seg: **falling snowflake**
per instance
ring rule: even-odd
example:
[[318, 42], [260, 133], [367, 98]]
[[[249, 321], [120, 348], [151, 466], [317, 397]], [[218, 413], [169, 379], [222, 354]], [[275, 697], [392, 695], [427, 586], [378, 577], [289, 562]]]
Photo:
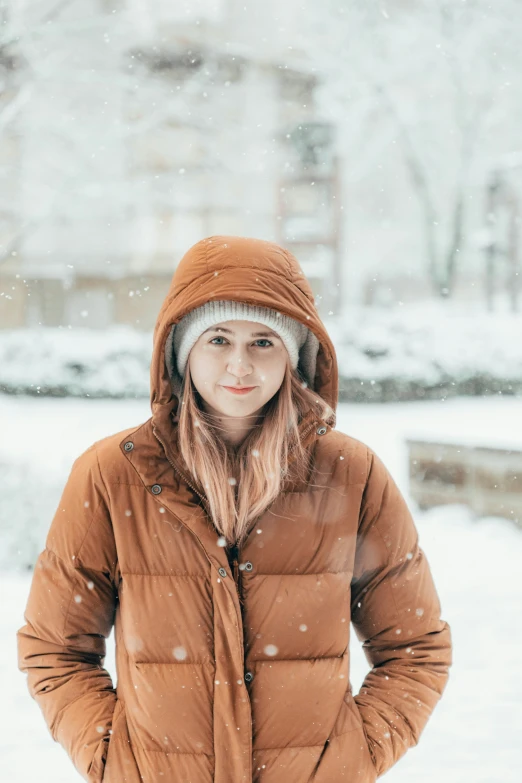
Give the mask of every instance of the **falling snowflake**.
[[276, 656], [278, 652], [278, 647], [273, 644], [269, 644], [264, 647], [264, 651], [266, 655], [271, 656]]
[[144, 646], [143, 640], [139, 637], [134, 635], [128, 635], [126, 638], [126, 647], [129, 652], [134, 653], [138, 652], [142, 650]]
[[182, 646], [178, 646], [173, 649], [173, 654], [176, 659], [181, 661], [186, 659], [187, 655], [186, 649]]

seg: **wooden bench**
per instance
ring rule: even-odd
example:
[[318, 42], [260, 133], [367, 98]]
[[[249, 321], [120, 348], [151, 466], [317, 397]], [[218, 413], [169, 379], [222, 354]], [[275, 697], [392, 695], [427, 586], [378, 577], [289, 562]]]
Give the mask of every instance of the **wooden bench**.
[[409, 460], [410, 495], [422, 509], [444, 504], [465, 504], [479, 516], [500, 516], [510, 520], [522, 528], [522, 451], [508, 449], [479, 447], [406, 438]]

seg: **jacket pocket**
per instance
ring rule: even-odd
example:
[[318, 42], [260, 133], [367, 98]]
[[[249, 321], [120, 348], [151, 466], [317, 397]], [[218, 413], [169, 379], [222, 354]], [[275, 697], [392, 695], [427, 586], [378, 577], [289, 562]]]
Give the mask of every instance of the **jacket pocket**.
[[313, 773], [308, 783], [333, 783], [339, 780], [353, 780], [359, 783], [374, 783], [377, 779], [377, 773], [368, 742], [364, 729], [362, 718], [351, 693], [347, 691], [335, 728], [323, 747]]
[[122, 704], [120, 700], [116, 699], [111, 722], [112, 728], [111, 733], [101, 739], [95, 750], [93, 757], [87, 772], [87, 779], [89, 783], [102, 783], [108, 751], [112, 737], [112, 731], [122, 709]]
[[123, 780], [127, 783], [143, 783], [131, 745], [123, 702], [119, 698], [115, 710], [112, 725], [112, 731], [108, 745], [105, 766], [100, 783], [119, 783]]
[[357, 721], [359, 725], [361, 734], [364, 740], [364, 744], [367, 750], [370, 761], [371, 759], [373, 769], [377, 772], [376, 763], [371, 750], [369, 741], [364, 727], [364, 723], [358, 707], [355, 701], [351, 692], [349, 692], [346, 697], [346, 700], [355, 713]]
[[358, 783], [374, 783], [377, 779], [377, 772], [372, 759], [362, 727], [331, 738], [325, 745], [309, 783], [335, 783], [342, 780], [352, 780]]

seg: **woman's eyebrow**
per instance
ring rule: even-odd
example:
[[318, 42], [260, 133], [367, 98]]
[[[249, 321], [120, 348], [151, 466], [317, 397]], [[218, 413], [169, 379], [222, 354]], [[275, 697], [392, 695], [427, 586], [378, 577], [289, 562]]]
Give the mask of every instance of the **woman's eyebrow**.
[[[270, 331], [266, 331], [264, 332], [255, 332], [251, 333], [251, 337], [272, 337], [280, 339], [278, 335], [274, 332]], [[217, 331], [229, 334], [234, 334], [233, 330], [223, 327], [210, 327], [203, 332], [203, 334], [212, 331]]]

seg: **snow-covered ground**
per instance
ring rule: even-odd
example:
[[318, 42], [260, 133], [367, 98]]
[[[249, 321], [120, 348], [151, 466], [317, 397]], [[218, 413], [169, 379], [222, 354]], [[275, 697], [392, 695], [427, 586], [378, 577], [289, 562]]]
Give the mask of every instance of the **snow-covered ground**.
[[[519, 574], [522, 557], [522, 532], [502, 518], [475, 519], [463, 506], [449, 506], [420, 513], [410, 501], [419, 531], [420, 541], [430, 563], [442, 604], [443, 618], [451, 624], [455, 655], [447, 688], [416, 748], [410, 750], [385, 778], [402, 783], [463, 783], [518, 783], [522, 778], [522, 762], [519, 749], [522, 732], [522, 683], [519, 660], [522, 647], [522, 581]], [[337, 428], [358, 438], [377, 451], [408, 496], [405, 438], [425, 436], [445, 440], [522, 448], [522, 399], [460, 398], [448, 401], [383, 405], [340, 405]], [[0, 397], [1, 442], [0, 464], [24, 464], [32, 475], [49, 475], [63, 484], [73, 459], [95, 440], [144, 421], [150, 415], [148, 401], [18, 398]], [[37, 707], [27, 693], [24, 675], [17, 671], [15, 632], [23, 623], [23, 613], [31, 575], [5, 572], [0, 580], [0, 668], [2, 703], [0, 717], [1, 776], [8, 783], [70, 783], [80, 779], [62, 749], [52, 741]], [[351, 642], [353, 691], [358, 691], [368, 667], [355, 635]], [[106, 665], [114, 675], [114, 656], [110, 644]], [[0, 525], [11, 527], [16, 520], [0, 517]], [[30, 483], [19, 492], [29, 494], [35, 490]]]

